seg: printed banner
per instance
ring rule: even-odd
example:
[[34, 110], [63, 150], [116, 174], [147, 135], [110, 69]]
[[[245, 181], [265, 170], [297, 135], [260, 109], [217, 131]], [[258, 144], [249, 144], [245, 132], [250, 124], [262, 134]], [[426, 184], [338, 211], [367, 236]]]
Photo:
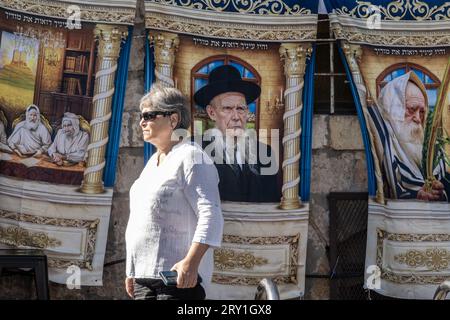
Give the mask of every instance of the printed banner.
[[442, 1], [370, 1], [332, 0], [327, 2], [331, 26], [340, 43], [341, 51], [348, 67], [347, 74], [352, 81], [354, 100], [362, 115], [362, 122], [367, 125], [367, 131], [361, 132], [367, 136], [366, 153], [372, 162], [368, 161], [369, 178], [372, 174], [376, 192], [369, 198], [369, 213], [366, 264], [366, 287], [385, 295], [401, 298], [431, 299], [438, 285], [450, 276], [449, 269], [445, 266], [450, 248], [446, 239], [450, 232], [450, 118], [450, 85], [450, 50], [449, 43], [450, 29], [448, 25], [450, 3]]
[[[48, 256], [49, 280], [62, 284], [81, 285], [102, 285], [103, 266], [112, 200], [112, 190], [103, 188], [114, 184], [114, 171], [110, 174], [109, 167], [115, 168], [119, 137], [116, 127], [108, 131], [109, 119], [121, 119], [123, 99], [115, 99], [115, 107], [111, 106], [114, 94], [123, 97], [126, 81], [122, 81], [123, 86], [114, 90], [115, 75], [120, 79], [127, 70], [130, 41], [126, 41], [129, 28], [120, 24], [134, 24], [136, 1], [117, 2], [118, 7], [108, 7], [108, 15], [101, 6], [80, 2], [76, 5], [61, 2], [29, 1], [19, 2], [13, 1], [2, 1], [0, 8], [0, 247], [5, 248], [41, 249]], [[105, 166], [108, 182], [103, 184], [103, 170]], [[113, 121], [117, 125], [120, 132], [121, 121]], [[109, 41], [108, 46], [97, 45]], [[101, 24], [114, 21], [115, 25]], [[111, 60], [105, 64], [105, 55]], [[116, 38], [106, 35], [117, 34]], [[105, 150], [109, 152], [105, 160]], [[101, 111], [97, 106], [101, 102]]]

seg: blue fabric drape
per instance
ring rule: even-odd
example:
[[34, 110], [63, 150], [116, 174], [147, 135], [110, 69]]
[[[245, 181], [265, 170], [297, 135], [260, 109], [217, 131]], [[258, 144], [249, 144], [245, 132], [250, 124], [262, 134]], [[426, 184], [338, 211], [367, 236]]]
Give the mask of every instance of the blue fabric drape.
[[115, 174], [118, 154], [119, 152], [119, 144], [121, 132], [122, 115], [123, 111], [124, 102], [128, 72], [128, 68], [132, 36], [133, 32], [133, 26], [128, 26], [128, 36], [126, 41], [122, 44], [121, 53], [118, 62], [118, 67], [115, 80], [115, 90], [111, 107], [112, 113], [109, 126], [109, 141], [107, 148], [105, 159], [106, 163], [103, 178], [105, 187], [113, 187], [115, 180]]
[[[145, 93], [149, 92], [152, 84], [154, 80], [154, 52], [150, 45], [148, 38], [148, 33], [146, 37], [145, 48], [145, 70], [144, 89]], [[144, 165], [146, 164], [155, 150], [152, 144], [144, 142]]]
[[300, 196], [303, 202], [309, 201], [310, 192], [311, 170], [312, 140], [312, 124], [313, 114], [314, 92], [314, 83], [315, 61], [316, 60], [315, 53], [315, 45], [313, 45], [313, 51], [305, 72], [305, 84], [303, 92], [303, 103], [304, 105], [301, 117], [302, 132], [301, 139], [300, 181]]
[[367, 165], [368, 181], [368, 191], [369, 195], [374, 196], [376, 192], [376, 183], [374, 169], [374, 164], [372, 156], [370, 141], [362, 108], [359, 95], [346, 59], [342, 49], [339, 45], [339, 53], [345, 68], [346, 74], [348, 79], [350, 83], [350, 87], [355, 104], [360, 125], [362, 137], [365, 149], [366, 161]]

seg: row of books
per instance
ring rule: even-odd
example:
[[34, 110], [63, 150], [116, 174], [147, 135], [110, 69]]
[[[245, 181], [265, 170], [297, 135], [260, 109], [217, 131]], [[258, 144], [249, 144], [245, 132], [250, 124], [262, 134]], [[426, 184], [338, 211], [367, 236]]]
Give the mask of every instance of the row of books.
[[80, 55], [76, 57], [74, 56], [66, 56], [65, 69], [67, 71], [75, 72], [79, 72], [83, 73], [87, 72], [87, 67], [86, 56], [82, 55]]
[[74, 78], [64, 78], [63, 88], [63, 92], [70, 95], [82, 95], [83, 93], [81, 84], [80, 79]]

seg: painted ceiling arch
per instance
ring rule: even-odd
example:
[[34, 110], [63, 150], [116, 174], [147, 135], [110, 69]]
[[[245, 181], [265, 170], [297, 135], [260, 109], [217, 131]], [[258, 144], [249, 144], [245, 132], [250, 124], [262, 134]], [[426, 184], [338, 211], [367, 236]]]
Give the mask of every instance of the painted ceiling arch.
[[65, 1], [43, 0], [1, 0], [0, 7], [2, 8], [19, 12], [31, 14], [38, 16], [61, 19], [67, 19], [73, 11], [67, 8], [74, 5], [80, 7], [80, 20], [86, 22], [123, 24], [126, 25], [134, 25], [136, 6], [136, 0], [96, 0], [92, 1], [84, 0]]
[[325, 2], [330, 18], [331, 26], [337, 39], [346, 40], [352, 43], [367, 44], [380, 46], [415, 47], [444, 47], [450, 44], [450, 2], [443, 0], [424, 1], [420, 0], [371, 0], [367, 1], [353, 0], [330, 0]]
[[239, 40], [276, 42], [291, 41], [291, 42], [310, 41], [316, 39], [316, 33], [318, 2], [314, 0], [252, 0], [248, 1], [236, 0], [221, 0], [217, 1], [203, 0], [149, 0], [145, 2], [146, 20], [146, 27], [152, 29], [213, 38], [225, 38]]

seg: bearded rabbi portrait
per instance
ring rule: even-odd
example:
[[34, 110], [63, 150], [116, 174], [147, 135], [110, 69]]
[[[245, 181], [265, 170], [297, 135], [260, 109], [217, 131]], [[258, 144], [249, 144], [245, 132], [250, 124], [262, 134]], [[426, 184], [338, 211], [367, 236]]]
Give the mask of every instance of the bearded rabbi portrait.
[[387, 198], [396, 199], [414, 199], [430, 201], [449, 201], [450, 183], [450, 176], [446, 169], [445, 156], [445, 151], [437, 147], [436, 152], [437, 159], [432, 170], [433, 179], [427, 185], [426, 172], [426, 157], [424, 157], [424, 146], [427, 140], [427, 132], [431, 131], [432, 112], [430, 112], [429, 102], [425, 86], [413, 71], [409, 72], [390, 81], [383, 87], [378, 98], [377, 105], [368, 108], [371, 120], [372, 126], [376, 128], [376, 152], [381, 164], [384, 181], [384, 193]]

